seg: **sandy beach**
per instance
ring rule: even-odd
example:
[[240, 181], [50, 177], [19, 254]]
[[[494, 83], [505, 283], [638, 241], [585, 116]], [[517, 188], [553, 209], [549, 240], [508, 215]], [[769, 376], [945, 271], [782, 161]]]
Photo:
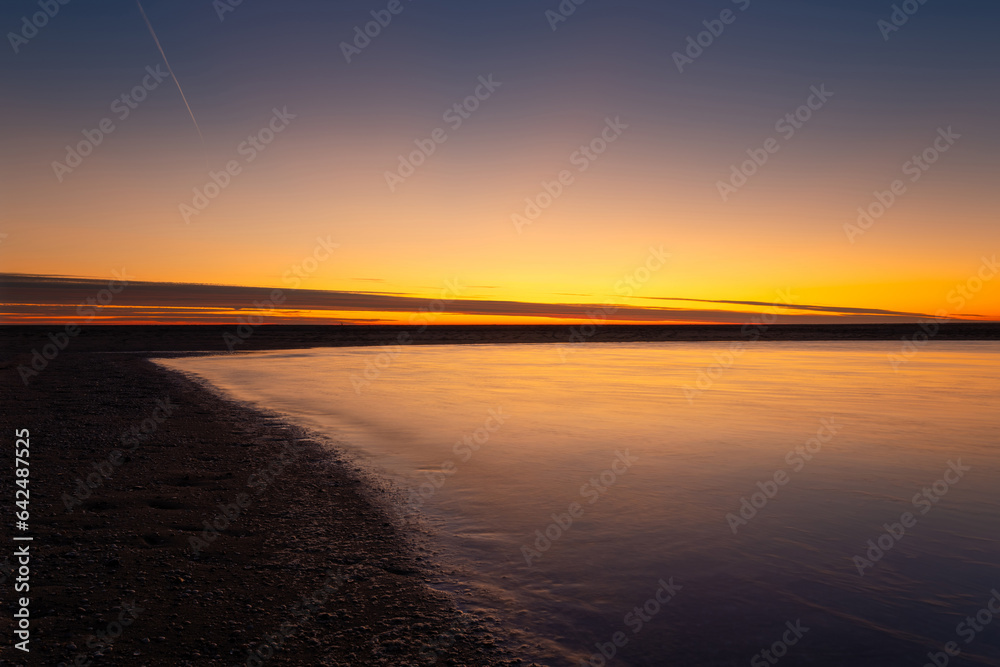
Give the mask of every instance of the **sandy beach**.
[[[363, 484], [350, 464], [284, 425], [227, 402], [140, 357], [68, 352], [25, 387], [9, 363], [2, 371], [5, 427], [31, 429], [32, 594], [33, 628], [30, 659], [0, 661], [12, 665], [202, 665], [335, 665], [524, 664], [507, 658], [488, 624], [458, 612], [446, 597], [427, 588], [423, 574], [434, 565], [396, 527], [377, 490]], [[13, 497], [9, 475], [0, 482], [4, 499]]]

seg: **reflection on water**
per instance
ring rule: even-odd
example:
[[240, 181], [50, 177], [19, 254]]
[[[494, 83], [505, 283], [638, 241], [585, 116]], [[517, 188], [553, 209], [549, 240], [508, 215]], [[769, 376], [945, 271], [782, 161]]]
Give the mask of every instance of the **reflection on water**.
[[440, 527], [439, 544], [477, 600], [487, 600], [514, 626], [527, 628], [549, 643], [548, 664], [593, 664], [646, 665], [693, 664], [923, 665], [954, 641], [965, 664], [1000, 665], [1000, 619], [978, 631], [961, 624], [985, 607], [1000, 584], [1000, 455], [996, 446], [1000, 344], [935, 342], [895, 371], [888, 361], [899, 342], [756, 344], [731, 364], [719, 364], [727, 343], [621, 344], [579, 345], [561, 357], [557, 346], [414, 346], [380, 358], [377, 348], [329, 349], [165, 361], [166, 365], [199, 374], [238, 398], [268, 407], [346, 443], [406, 489], [406, 500]]

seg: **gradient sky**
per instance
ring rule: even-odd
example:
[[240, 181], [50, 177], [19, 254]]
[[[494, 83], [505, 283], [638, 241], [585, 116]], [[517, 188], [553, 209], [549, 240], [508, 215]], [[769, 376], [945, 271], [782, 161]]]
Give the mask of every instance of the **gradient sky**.
[[[595, 304], [616, 304], [610, 321], [739, 322], [780, 302], [783, 321], [895, 321], [937, 316], [1000, 320], [1000, 279], [984, 280], [983, 260], [1000, 250], [996, 156], [1000, 153], [999, 4], [984, 0], [929, 0], [886, 40], [877, 23], [893, 14], [892, 3], [854, 0], [587, 1], [553, 31], [545, 11], [559, 9], [558, 1], [401, 2], [402, 11], [348, 64], [340, 46], [390, 2], [246, 1], [220, 18], [211, 0], [146, 0], [142, 3], [204, 138], [203, 143], [174, 81], [166, 78], [122, 121], [110, 105], [164, 61], [135, 1], [69, 2], [15, 53], [8, 33], [22, 31], [22, 17], [39, 12], [37, 1], [10, 0], [1, 7], [4, 138], [0, 164], [0, 306], [4, 322], [235, 321], [278, 287], [286, 300], [268, 314], [272, 321], [403, 321], [441, 299], [437, 323], [584, 321]], [[772, 136], [780, 149], [724, 202], [717, 184]], [[234, 159], [242, 170], [203, 211], [185, 220], [178, 207]], [[449, 138], [392, 192], [384, 175], [440, 127]], [[61, 183], [52, 166], [107, 117], [116, 127]], [[680, 73], [673, 54], [728, 8], [736, 19]], [[534, 222], [517, 229], [511, 218], [565, 169], [574, 180]], [[907, 188], [869, 228], [858, 235], [844, 229], [898, 178]], [[501, 85], [455, 130], [442, 115], [491, 76]], [[573, 154], [600, 134], [609, 117], [629, 126], [584, 172]], [[238, 147], [270, 122], [275, 108], [296, 116], [250, 163]], [[813, 86], [834, 94], [788, 139], [775, 122], [805, 103]], [[947, 128], [960, 136], [916, 182], [903, 170]], [[131, 283], [93, 317], [81, 317], [78, 307], [124, 268]], [[302, 262], [326, 253], [318, 239], [337, 246], [324, 261]], [[651, 259], [651, 248], [670, 254], [661, 269]]]

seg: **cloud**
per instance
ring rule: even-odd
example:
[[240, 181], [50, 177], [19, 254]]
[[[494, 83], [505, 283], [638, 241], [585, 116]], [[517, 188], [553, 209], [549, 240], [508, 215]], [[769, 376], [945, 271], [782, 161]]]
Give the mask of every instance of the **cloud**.
[[[274, 288], [186, 283], [132, 281], [114, 297], [110, 305], [99, 310], [101, 321], [147, 321], [185, 323], [233, 321], [243, 312], [255, 309], [254, 303], [269, 299]], [[79, 319], [76, 307], [109, 286], [107, 280], [59, 276], [0, 274], [0, 309], [5, 320], [23, 322]], [[281, 289], [284, 300], [271, 321], [300, 322], [299, 312], [310, 311], [310, 321], [317, 320], [316, 311], [329, 311], [334, 321], [367, 321], [372, 313], [413, 313], [430, 310], [442, 303], [434, 299], [388, 293], [324, 290]], [[603, 318], [607, 304], [593, 303], [559, 304], [499, 300], [453, 299], [444, 302], [444, 313], [498, 317], [538, 317], [564, 321]], [[792, 310], [817, 311], [815, 315], [798, 313], [777, 315], [777, 322], [796, 323], [909, 321], [933, 317], [928, 315], [886, 310], [847, 307], [786, 305], [747, 301], [717, 301], [668, 297], [649, 297], [662, 300], [763, 307], [769, 312], [776, 306]], [[720, 309], [626, 306], [615, 306], [608, 319], [622, 322], [651, 323], [655, 322], [740, 324], [750, 321], [754, 313]]]
[[935, 316], [912, 312], [865, 308], [808, 305], [798, 304], [760, 302], [755, 301], [713, 300], [697, 299], [677, 297], [652, 297], [645, 296], [636, 298], [673, 301], [756, 306], [782, 308], [790, 310], [805, 310], [827, 312], [845, 315], [852, 314], [903, 316], [925, 318], [934, 318]]

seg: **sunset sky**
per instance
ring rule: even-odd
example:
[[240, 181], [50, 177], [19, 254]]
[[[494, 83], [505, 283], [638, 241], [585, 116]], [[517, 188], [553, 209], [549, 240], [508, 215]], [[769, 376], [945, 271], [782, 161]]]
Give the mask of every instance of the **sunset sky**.
[[[893, 21], [893, 3], [868, 0], [743, 0], [691, 1], [589, 0], [562, 17], [558, 0], [479, 0], [475, 2], [250, 0], [220, 14], [229, 2], [145, 0], [142, 5], [183, 93], [178, 89], [135, 0], [67, 3], [37, 31], [23, 22], [40, 11], [38, 1], [10, 0], [0, 8], [5, 99], [0, 176], [0, 310], [4, 323], [119, 322], [230, 322], [253, 311], [278, 288], [283, 302], [263, 309], [271, 322], [407, 322], [416, 311], [443, 308], [435, 323], [571, 322], [587, 320], [597, 304], [613, 304], [609, 322], [744, 322], [756, 312], [779, 312], [787, 322], [915, 321], [929, 316], [1000, 320], [1000, 280], [992, 260], [1000, 249], [996, 155], [1000, 154], [1000, 42], [995, 38], [1000, 6], [987, 0], [931, 0]], [[129, 282], [91, 317], [78, 308], [123, 272]], [[399, 160], [430, 145], [411, 175]], [[733, 168], [755, 157], [750, 176], [733, 181]], [[858, 226], [859, 208], [885, 212]], [[367, 22], [375, 37], [354, 41]], [[139, 85], [141, 101], [120, 99]], [[85, 157], [66, 156], [83, 141]]]

